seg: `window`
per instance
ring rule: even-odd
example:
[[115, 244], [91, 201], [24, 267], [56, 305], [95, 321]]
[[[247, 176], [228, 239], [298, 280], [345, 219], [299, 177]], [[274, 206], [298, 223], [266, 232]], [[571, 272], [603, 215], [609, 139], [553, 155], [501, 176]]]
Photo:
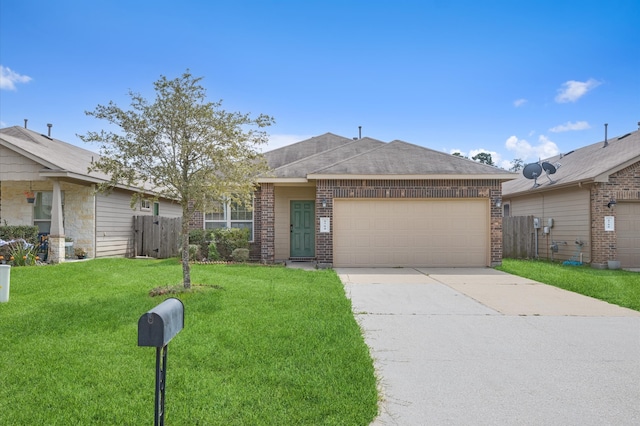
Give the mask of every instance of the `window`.
[[146, 199], [141, 199], [140, 202], [140, 210], [143, 211], [149, 211], [151, 208], [151, 201]]
[[[52, 191], [43, 191], [41, 192], [36, 192], [36, 195], [33, 209], [33, 215], [34, 225], [38, 227], [40, 233], [50, 233], [51, 223], [51, 217], [53, 193]], [[61, 192], [61, 200], [64, 208], [64, 192]]]
[[249, 240], [253, 241], [253, 210], [246, 205], [233, 202], [229, 203], [211, 202], [205, 212], [204, 225], [204, 229], [231, 228], [245, 228], [249, 229]]
[[508, 204], [504, 204], [503, 209], [503, 216], [505, 217], [509, 217], [510, 215], [510, 205]]

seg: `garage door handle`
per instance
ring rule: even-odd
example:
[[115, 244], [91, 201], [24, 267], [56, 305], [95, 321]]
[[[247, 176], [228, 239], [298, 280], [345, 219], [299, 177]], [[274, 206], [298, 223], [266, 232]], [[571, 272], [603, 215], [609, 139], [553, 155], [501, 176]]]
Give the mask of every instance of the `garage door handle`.
[[293, 224], [291, 224], [290, 227], [290, 231], [292, 234], [293, 230]]

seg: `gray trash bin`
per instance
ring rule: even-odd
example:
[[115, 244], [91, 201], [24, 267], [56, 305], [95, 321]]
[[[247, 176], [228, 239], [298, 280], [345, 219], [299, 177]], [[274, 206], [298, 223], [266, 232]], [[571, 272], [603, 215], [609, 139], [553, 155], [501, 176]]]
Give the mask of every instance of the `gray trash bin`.
[[0, 302], [8, 302], [9, 298], [10, 282], [10, 273], [11, 265], [0, 265]]

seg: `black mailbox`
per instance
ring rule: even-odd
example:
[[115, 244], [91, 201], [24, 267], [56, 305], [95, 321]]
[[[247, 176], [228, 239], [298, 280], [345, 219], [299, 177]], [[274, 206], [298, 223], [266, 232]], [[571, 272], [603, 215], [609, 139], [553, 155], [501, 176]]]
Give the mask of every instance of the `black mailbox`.
[[184, 326], [184, 307], [181, 301], [175, 298], [169, 298], [151, 310], [141, 316], [138, 322], [138, 346], [146, 346], [160, 348], [164, 347]]

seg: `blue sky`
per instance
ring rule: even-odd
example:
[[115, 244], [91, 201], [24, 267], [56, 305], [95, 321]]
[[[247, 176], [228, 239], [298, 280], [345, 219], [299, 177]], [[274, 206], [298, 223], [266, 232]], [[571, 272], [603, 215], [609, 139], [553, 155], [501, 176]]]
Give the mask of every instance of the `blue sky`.
[[129, 89], [154, 99], [152, 84], [162, 75], [175, 79], [187, 69], [201, 78], [211, 101], [223, 100], [224, 110], [273, 115], [270, 148], [328, 132], [354, 138], [362, 125], [362, 135], [385, 141], [398, 139], [449, 153], [457, 151], [470, 156], [481, 150], [491, 153], [498, 165], [507, 166], [514, 157], [530, 162], [602, 140], [606, 122], [610, 137], [638, 129], [640, 118], [640, 4], [639, 0], [579, 1], [466, 1], [458, 0], [386, 1], [265, 1], [233, 0], [228, 1], [2, 0], [0, 7], [0, 127], [28, 124], [29, 128], [45, 133], [50, 122], [53, 137], [94, 150], [75, 136], [106, 127], [106, 123], [87, 116], [83, 112], [110, 101], [127, 108]]

